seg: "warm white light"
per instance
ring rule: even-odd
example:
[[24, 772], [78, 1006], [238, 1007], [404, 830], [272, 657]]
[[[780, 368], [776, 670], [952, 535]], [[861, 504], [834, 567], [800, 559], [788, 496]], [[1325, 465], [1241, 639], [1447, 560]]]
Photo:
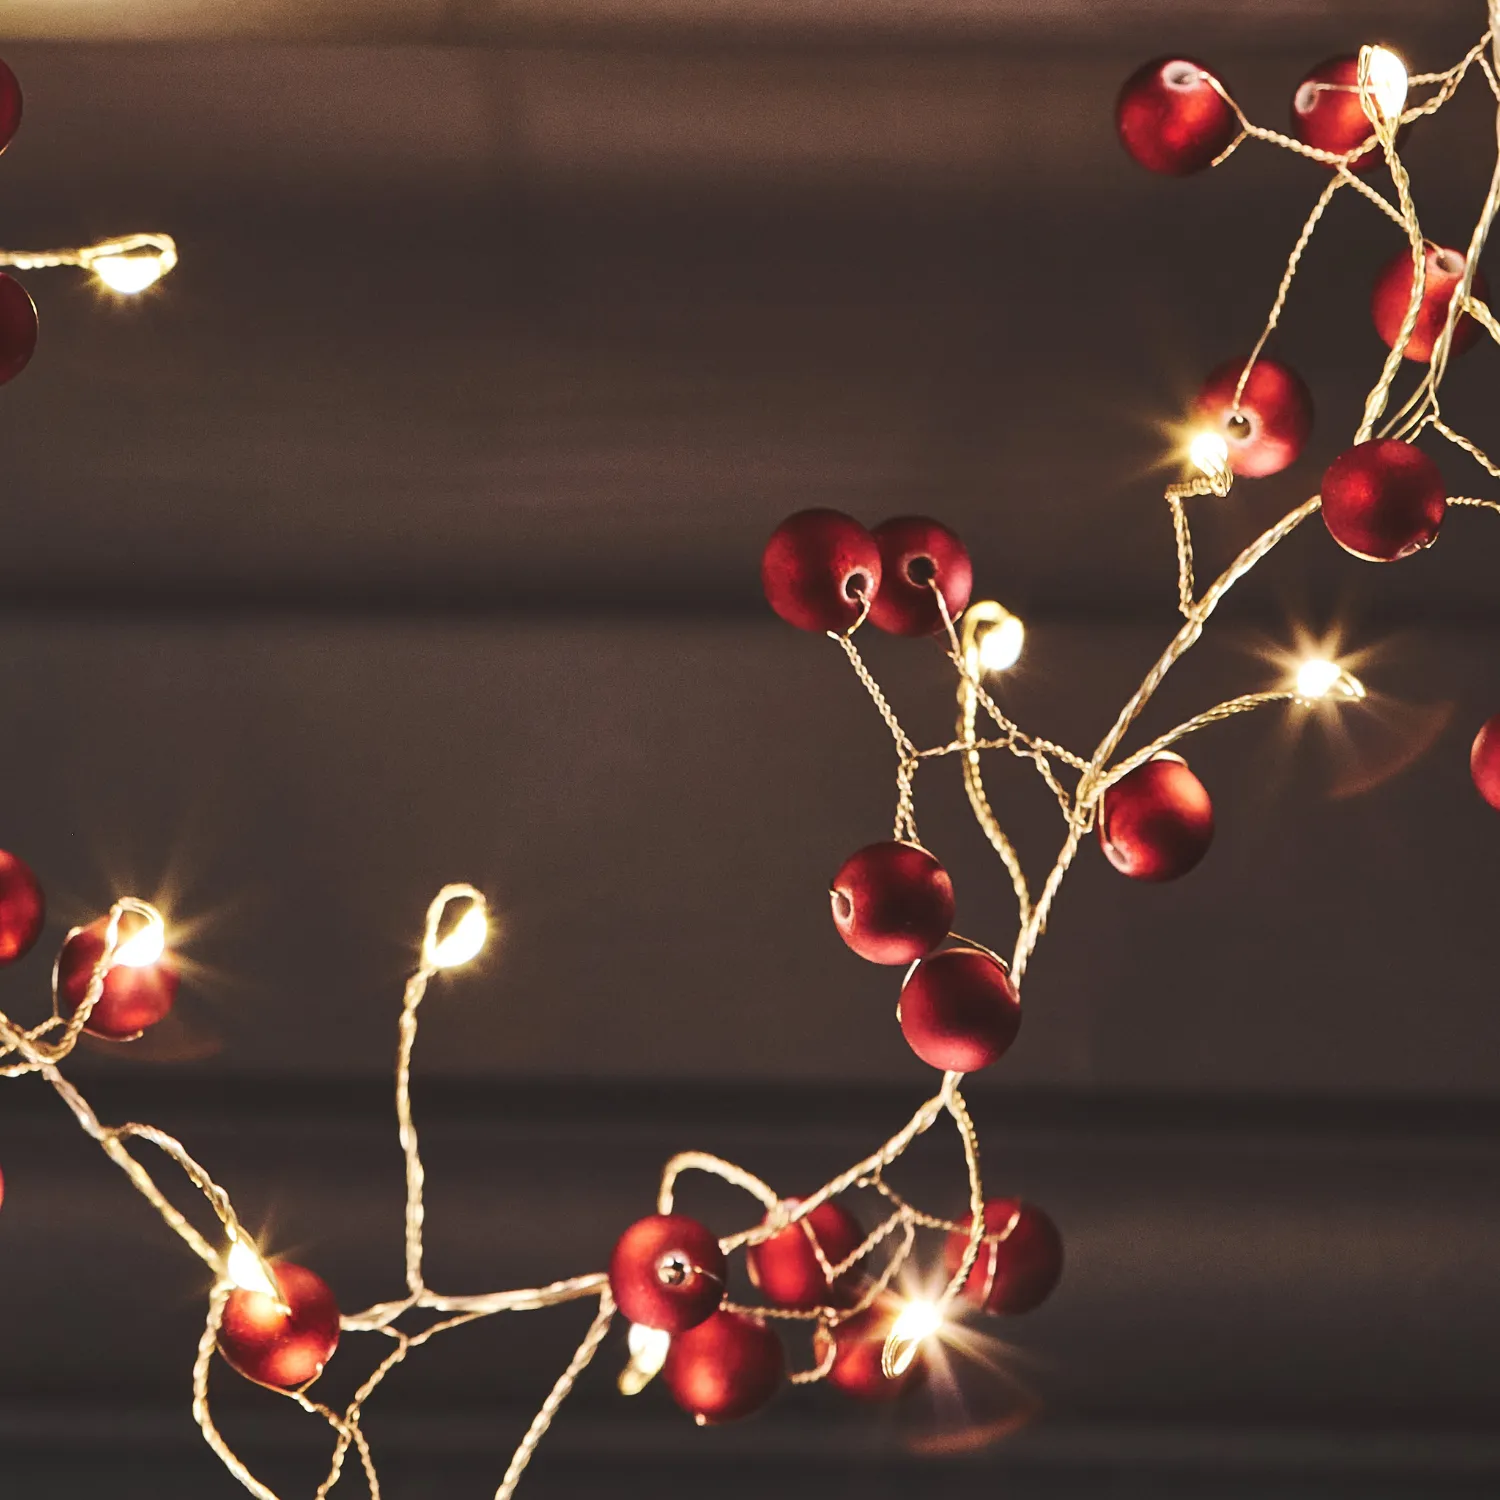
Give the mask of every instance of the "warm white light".
[[1401, 58], [1389, 49], [1377, 45], [1365, 49], [1365, 73], [1371, 97], [1384, 123], [1393, 125], [1398, 122], [1405, 106], [1408, 90], [1408, 72]]
[[1226, 441], [1220, 434], [1210, 431], [1204, 431], [1196, 434], [1189, 442], [1188, 455], [1191, 462], [1206, 476], [1213, 480], [1229, 472], [1229, 450]]
[[1356, 700], [1366, 697], [1366, 690], [1360, 681], [1336, 663], [1321, 657], [1304, 661], [1297, 671], [1295, 681], [1296, 696], [1303, 701], [1320, 701], [1332, 697]]
[[630, 1360], [619, 1376], [618, 1387], [624, 1395], [635, 1395], [642, 1391], [663, 1367], [670, 1347], [671, 1337], [667, 1332], [632, 1323], [629, 1328], [627, 1338]]
[[161, 916], [154, 911], [145, 916], [141, 926], [119, 941], [112, 957], [112, 965], [139, 968], [147, 967], [157, 962], [162, 956], [165, 949], [165, 930]]
[[430, 945], [427, 960], [431, 968], [446, 969], [461, 966], [476, 957], [483, 948], [488, 936], [488, 919], [483, 901], [473, 900], [463, 915], [446, 936]]
[[1013, 667], [1021, 656], [1025, 639], [1025, 627], [1022, 619], [1006, 611], [1001, 618], [978, 636], [978, 666], [983, 673], [999, 673]]
[[161, 254], [150, 252], [146, 253], [106, 255], [90, 260], [88, 268], [111, 290], [124, 295], [136, 295], [153, 285], [164, 275], [167, 268]]
[[882, 1355], [882, 1369], [887, 1378], [895, 1378], [905, 1373], [915, 1358], [923, 1342], [938, 1332], [943, 1323], [943, 1316], [939, 1308], [931, 1302], [916, 1300], [907, 1303], [895, 1321], [886, 1340]]
[[279, 1300], [282, 1293], [272, 1280], [262, 1257], [249, 1242], [237, 1237], [228, 1250], [225, 1263], [226, 1276], [236, 1289], [263, 1294]]

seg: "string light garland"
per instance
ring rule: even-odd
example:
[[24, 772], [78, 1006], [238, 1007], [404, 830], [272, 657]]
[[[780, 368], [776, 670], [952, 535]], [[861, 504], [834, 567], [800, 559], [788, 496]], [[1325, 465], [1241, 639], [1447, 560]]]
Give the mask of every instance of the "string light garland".
[[[1205, 855], [1214, 835], [1212, 799], [1176, 748], [1205, 727], [1275, 704], [1331, 710], [1365, 696], [1364, 686], [1336, 659], [1304, 659], [1284, 683], [1226, 699], [1127, 754], [1126, 737], [1231, 588], [1317, 512], [1346, 551], [1389, 562], [1434, 543], [1451, 505], [1500, 509], [1500, 499], [1450, 495], [1417, 439], [1431, 431], [1500, 480], [1500, 466], [1444, 420], [1438, 396], [1452, 358], [1484, 333], [1500, 341], [1477, 266], [1500, 202], [1500, 160], [1465, 250], [1435, 246], [1424, 238], [1398, 145], [1404, 132], [1438, 111], [1476, 70], [1500, 102], [1500, 0], [1489, 0], [1490, 30], [1449, 70], [1411, 76], [1395, 53], [1377, 46], [1314, 66], [1293, 91], [1293, 136], [1251, 124], [1217, 75], [1191, 58], [1156, 59], [1125, 82], [1116, 115], [1125, 149], [1148, 169], [1179, 176], [1221, 163], [1249, 139], [1320, 161], [1330, 172], [1290, 256], [1262, 334], [1250, 352], [1208, 376], [1180, 453], [1186, 475], [1165, 492], [1176, 545], [1182, 625], [1088, 756], [1026, 732], [1002, 711], [985, 682], [1018, 661], [1026, 635], [1019, 619], [995, 601], [970, 602], [972, 567], [961, 540], [935, 520], [902, 516], [870, 530], [836, 511], [804, 511], [782, 523], [766, 547], [761, 574], [769, 603], [789, 624], [831, 637], [868, 693], [895, 744], [897, 793], [892, 839], [856, 851], [837, 872], [830, 894], [833, 925], [856, 955], [903, 971], [895, 1014], [914, 1052], [943, 1073], [939, 1087], [888, 1140], [814, 1192], [789, 1198], [740, 1165], [687, 1150], [665, 1164], [655, 1209], [621, 1233], [607, 1270], [534, 1287], [459, 1296], [430, 1289], [424, 1275], [425, 1176], [410, 1095], [419, 1010], [436, 975], [460, 969], [481, 952], [494, 924], [481, 893], [469, 885], [446, 886], [431, 903], [399, 1016], [394, 1101], [405, 1170], [405, 1293], [355, 1313], [340, 1313], [331, 1290], [313, 1271], [267, 1255], [238, 1219], [229, 1195], [176, 1139], [146, 1124], [105, 1125], [60, 1069], [84, 1032], [123, 1042], [167, 1015], [178, 988], [169, 932], [154, 906], [124, 897], [96, 922], [70, 932], [54, 967], [51, 1014], [32, 1028], [0, 1015], [0, 1076], [40, 1075], [211, 1274], [207, 1316], [193, 1368], [193, 1417], [229, 1472], [260, 1500], [277, 1500], [217, 1431], [209, 1403], [213, 1355], [330, 1426], [333, 1457], [315, 1496], [326, 1497], [356, 1460], [372, 1497], [381, 1493], [362, 1408], [392, 1370], [441, 1332], [490, 1316], [590, 1300], [596, 1315], [514, 1452], [494, 1496], [508, 1500], [575, 1381], [597, 1354], [618, 1314], [628, 1322], [619, 1390], [632, 1396], [658, 1376], [699, 1423], [732, 1420], [760, 1408], [782, 1384], [824, 1381], [858, 1399], [889, 1399], [912, 1382], [969, 1314], [1022, 1314], [1046, 1300], [1063, 1272], [1063, 1237], [1039, 1206], [986, 1195], [963, 1078], [1003, 1057], [1021, 1024], [1020, 988], [1063, 881], [1091, 831], [1122, 875], [1148, 881], [1181, 878]], [[1254, 540], [1202, 591], [1196, 581], [1189, 504], [1291, 464], [1312, 431], [1312, 397], [1296, 374], [1263, 353], [1281, 319], [1303, 254], [1334, 195], [1350, 188], [1398, 227], [1407, 243], [1375, 287], [1372, 319], [1388, 350], [1350, 447], [1328, 467], [1321, 489]], [[953, 882], [918, 836], [914, 784], [924, 763], [957, 756], [972, 813], [1011, 877], [1018, 918], [1008, 957], [955, 932]], [[912, 741], [855, 644], [865, 626], [939, 641], [958, 677], [955, 737], [926, 749]], [[999, 751], [1030, 764], [1059, 808], [1065, 836], [1053, 865], [1036, 891], [992, 808], [983, 779], [984, 756]], [[968, 1214], [950, 1221], [913, 1205], [887, 1179], [888, 1168], [945, 1117], [957, 1133], [968, 1177]], [[78, 251], [2, 257], [7, 264], [76, 264], [127, 292], [171, 262], [171, 241], [149, 235]], [[19, 858], [0, 854], [0, 963], [20, 960], [39, 938], [45, 909], [40, 885]], [[756, 1221], [723, 1236], [676, 1209], [677, 1187], [686, 1173], [710, 1173], [756, 1201]], [[328, 1406], [310, 1392], [353, 1335], [373, 1335], [381, 1356], [345, 1405]], [[182, 1171], [218, 1223], [213, 1242], [172, 1205], [135, 1149], [151, 1144]], [[1470, 762], [1478, 791], [1500, 808], [1500, 714], [1479, 731]], [[788, 1373], [778, 1322], [810, 1329], [812, 1363]], [[728, 1297], [730, 1259], [742, 1252], [760, 1302], [743, 1306]], [[941, 1282], [922, 1283], [918, 1250], [941, 1237]], [[1393, 390], [1408, 365], [1420, 368], [1410, 397], [1388, 417]], [[12, 75], [0, 65], [0, 140], [10, 120]], [[1394, 202], [1364, 177], [1384, 163]], [[872, 1228], [845, 1199], [879, 1207]], [[413, 1312], [434, 1316], [416, 1332], [399, 1326]]]
[[[168, 235], [153, 232], [128, 235], [80, 248], [29, 251], [0, 249], [0, 266], [22, 270], [73, 267], [89, 272], [100, 285], [119, 295], [137, 296], [175, 268], [178, 259], [175, 241]], [[0, 385], [25, 370], [35, 350], [38, 334], [38, 315], [30, 295], [17, 279], [0, 270]], [[0, 60], [0, 154], [7, 149], [21, 122], [24, 107], [19, 83], [11, 69]]]

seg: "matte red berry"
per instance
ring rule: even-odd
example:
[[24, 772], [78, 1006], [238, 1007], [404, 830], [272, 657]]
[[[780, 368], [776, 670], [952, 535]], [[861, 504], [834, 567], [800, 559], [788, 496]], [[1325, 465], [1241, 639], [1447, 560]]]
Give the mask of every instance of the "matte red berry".
[[903, 988], [898, 1007], [898, 1019], [907, 1042], [921, 1060], [943, 1071], [972, 1072], [990, 1065], [1005, 1053], [1016, 1038], [1021, 1018], [1019, 997], [1007, 971], [994, 956], [974, 948], [953, 948], [923, 959]]
[[45, 916], [45, 898], [38, 881], [28, 866], [14, 855], [0, 850], [0, 964], [8, 964], [24, 956], [34, 944], [42, 929]]
[[330, 1289], [314, 1272], [289, 1262], [275, 1262], [269, 1267], [280, 1291], [284, 1307], [266, 1293], [235, 1289], [227, 1300], [218, 1337], [219, 1351], [239, 1373], [259, 1384], [279, 1389], [299, 1389], [318, 1377], [339, 1343], [340, 1313]]
[[[138, 967], [115, 965], [106, 974], [102, 992], [83, 1029], [89, 1034], [106, 1040], [127, 1041], [164, 1018], [172, 1010], [180, 979], [172, 955], [166, 952], [155, 963]], [[62, 948], [57, 961], [57, 996], [62, 1015], [71, 1017], [85, 997], [95, 964], [104, 950], [108, 918], [99, 918], [73, 935]]]
[[888, 841], [866, 846], [844, 862], [830, 885], [830, 902], [834, 924], [846, 944], [859, 956], [878, 964], [907, 965], [929, 952], [943, 940], [953, 924], [955, 907], [952, 881], [941, 864], [925, 848], [903, 841]]
[[881, 583], [881, 555], [869, 531], [853, 518], [831, 509], [809, 509], [792, 515], [779, 526], [768, 541], [762, 557], [761, 574], [764, 594], [778, 616], [800, 629], [822, 632], [848, 630], [860, 617], [864, 599], [873, 598]]
[[22, 285], [8, 274], [0, 273], [0, 385], [20, 374], [30, 361], [36, 346], [38, 330], [37, 312], [31, 298]]
[[676, 1335], [705, 1321], [718, 1306], [724, 1295], [726, 1264], [716, 1237], [700, 1222], [682, 1215], [651, 1215], [636, 1222], [622, 1234], [612, 1253], [609, 1276], [613, 1295], [624, 1316], [632, 1322]]
[[702, 1425], [723, 1423], [746, 1417], [764, 1406], [775, 1395], [784, 1375], [785, 1359], [780, 1339], [763, 1322], [744, 1314], [720, 1310], [696, 1326], [672, 1339], [661, 1376], [676, 1402]]
[[[1062, 1274], [1064, 1255], [1062, 1238], [1054, 1222], [1039, 1208], [1018, 1199], [987, 1200], [984, 1211], [985, 1240], [981, 1245], [978, 1258], [963, 1288], [963, 1295], [973, 1304], [993, 1313], [1020, 1314], [1033, 1310], [1053, 1292]], [[967, 1242], [967, 1233], [953, 1233], [945, 1245], [945, 1259], [950, 1276], [960, 1267]], [[966, 1231], [972, 1219], [966, 1214], [962, 1222]]]
[[22, 91], [14, 72], [0, 59], [0, 152], [4, 151], [14, 136], [21, 122], [23, 109]]
[[1211, 799], [1203, 785], [1179, 757], [1163, 752], [1126, 775], [1106, 791], [1098, 817], [1099, 841], [1109, 861], [1120, 872], [1137, 880], [1162, 881], [1178, 878], [1193, 869], [1207, 852], [1215, 830]]
[[934, 583], [941, 593], [950, 617], [956, 619], [968, 603], [972, 589], [972, 567], [966, 548], [956, 535], [936, 521], [923, 517], [895, 517], [880, 524], [873, 533], [882, 560], [881, 582], [868, 618], [880, 629], [902, 636], [927, 636], [943, 629], [942, 615], [933, 592]]
[[[1467, 258], [1457, 250], [1429, 244], [1425, 247], [1425, 268], [1422, 298], [1414, 329], [1402, 353], [1406, 359], [1427, 364], [1446, 322], [1450, 304], [1464, 274]], [[1388, 347], [1394, 348], [1410, 302], [1415, 277], [1410, 249], [1402, 249], [1379, 272], [1372, 295], [1371, 310], [1376, 330]], [[1480, 326], [1468, 313], [1461, 313], [1455, 325], [1450, 352], [1458, 355], [1471, 347], [1480, 335]], [[1489, 287], [1482, 271], [1477, 271], [1472, 284], [1472, 292], [1479, 300], [1488, 300]]]
[[1492, 807], [1500, 811], [1500, 715], [1495, 715], [1482, 726], [1473, 743], [1470, 760], [1471, 771], [1474, 783], [1480, 794]]
[[[1293, 94], [1291, 113], [1293, 130], [1298, 139], [1315, 149], [1342, 155], [1374, 137], [1374, 129], [1361, 105], [1357, 88], [1358, 56], [1348, 55], [1325, 60], [1307, 73]], [[1366, 171], [1383, 159], [1383, 152], [1377, 143], [1347, 164], [1355, 171]]]
[[1228, 447], [1230, 466], [1237, 475], [1262, 478], [1287, 468], [1300, 454], [1312, 430], [1313, 410], [1311, 394], [1302, 379], [1287, 366], [1261, 356], [1250, 371], [1236, 411], [1234, 396], [1245, 361], [1236, 359], [1218, 366], [1210, 375], [1195, 400], [1195, 413], [1214, 431], [1220, 434]]
[[883, 1347], [902, 1306], [899, 1299], [887, 1296], [828, 1331], [820, 1326], [814, 1333], [814, 1355], [821, 1363], [831, 1341], [835, 1347], [831, 1366], [826, 1377], [829, 1385], [860, 1401], [875, 1402], [894, 1400], [904, 1390], [924, 1377], [927, 1369], [921, 1350], [902, 1374], [888, 1379], [882, 1371]]
[[[807, 1310], [846, 1301], [850, 1287], [859, 1274], [850, 1270], [831, 1287], [814, 1248], [814, 1239], [830, 1267], [841, 1264], [863, 1243], [866, 1234], [858, 1220], [840, 1203], [829, 1199], [812, 1210], [807, 1216], [747, 1250], [747, 1268], [751, 1281], [769, 1302], [779, 1307]], [[788, 1200], [789, 1206], [795, 1208], [797, 1200]]]
[[1434, 543], [1446, 511], [1446, 486], [1435, 462], [1415, 446], [1388, 438], [1359, 444], [1340, 455], [1326, 470], [1321, 485], [1322, 516], [1331, 535], [1346, 550], [1363, 559], [1373, 561], [1396, 561]]
[[1205, 168], [1228, 147], [1239, 129], [1233, 111], [1211, 81], [1211, 73], [1195, 60], [1162, 56], [1143, 65], [1123, 85], [1116, 106], [1117, 129], [1124, 148], [1141, 165], [1158, 173], [1180, 176]]

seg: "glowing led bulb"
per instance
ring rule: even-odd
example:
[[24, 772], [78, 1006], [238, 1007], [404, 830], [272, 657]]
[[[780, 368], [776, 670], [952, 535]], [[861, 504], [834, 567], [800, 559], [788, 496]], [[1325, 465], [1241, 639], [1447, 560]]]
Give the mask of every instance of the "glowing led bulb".
[[630, 1359], [618, 1380], [618, 1387], [624, 1395], [637, 1395], [659, 1372], [664, 1364], [670, 1347], [671, 1337], [669, 1333], [633, 1323], [629, 1328], [627, 1338]]
[[1020, 618], [1007, 612], [1003, 618], [979, 636], [978, 644], [979, 666], [984, 673], [995, 673], [1005, 671], [1016, 664], [1022, 652], [1025, 638], [1025, 627]]
[[101, 256], [89, 262], [89, 268], [97, 278], [113, 291], [125, 295], [136, 295], [156, 283], [168, 270], [162, 255], [155, 253], [134, 253]]
[[963, 618], [963, 642], [966, 667], [971, 676], [1002, 672], [1014, 666], [1020, 658], [1025, 643], [1025, 627], [1022, 620], [994, 600], [981, 600], [970, 604]]
[[230, 1246], [225, 1261], [225, 1269], [228, 1280], [239, 1290], [258, 1293], [280, 1300], [281, 1293], [271, 1277], [265, 1262], [253, 1245], [245, 1239], [237, 1237]]
[[1207, 478], [1214, 479], [1227, 475], [1229, 471], [1229, 450], [1226, 441], [1219, 433], [1204, 431], [1196, 434], [1190, 441], [1188, 447], [1188, 458]]
[[153, 908], [143, 914], [144, 920], [141, 926], [119, 941], [112, 958], [112, 965], [139, 968], [147, 967], [157, 962], [162, 956], [165, 949], [165, 932], [163, 920]]
[[446, 969], [461, 966], [476, 957], [483, 948], [488, 936], [488, 919], [486, 909], [482, 899], [475, 898], [448, 934], [441, 939], [430, 942], [426, 956], [428, 964], [433, 968]]
[[921, 1300], [915, 1300], [907, 1303], [893, 1324], [882, 1351], [882, 1370], [886, 1378], [895, 1378], [905, 1373], [911, 1365], [923, 1343], [938, 1332], [943, 1323], [943, 1314], [935, 1304]]
[[1363, 699], [1367, 694], [1362, 682], [1336, 663], [1322, 658], [1314, 658], [1303, 662], [1296, 672], [1295, 693], [1299, 699], [1307, 702], [1320, 701], [1333, 697], [1355, 700]]
[[1388, 48], [1377, 45], [1362, 49], [1361, 72], [1367, 83], [1370, 96], [1380, 117], [1376, 123], [1392, 125], [1398, 122], [1405, 106], [1408, 90], [1408, 72], [1401, 58]]

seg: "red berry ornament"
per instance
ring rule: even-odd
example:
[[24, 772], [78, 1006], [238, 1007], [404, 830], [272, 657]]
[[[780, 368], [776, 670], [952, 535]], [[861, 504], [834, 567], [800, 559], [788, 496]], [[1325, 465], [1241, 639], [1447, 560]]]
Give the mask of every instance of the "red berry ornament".
[[944, 622], [932, 586], [940, 590], [950, 618], [956, 618], [967, 605], [972, 589], [972, 565], [961, 539], [939, 523], [924, 517], [897, 517], [883, 523], [872, 532], [882, 560], [881, 582], [868, 618], [879, 628], [901, 636], [923, 636], [941, 631]]
[[1302, 379], [1288, 367], [1264, 357], [1257, 360], [1247, 379], [1236, 411], [1234, 396], [1245, 361], [1232, 360], [1214, 369], [1195, 400], [1195, 412], [1211, 430], [1222, 436], [1228, 448], [1230, 466], [1236, 474], [1247, 477], [1261, 477], [1277, 473], [1297, 460], [1312, 430], [1313, 411], [1311, 394]]
[[835, 1347], [827, 1378], [828, 1383], [845, 1394], [862, 1401], [875, 1402], [892, 1400], [925, 1375], [924, 1357], [920, 1349], [901, 1375], [887, 1378], [882, 1371], [883, 1348], [902, 1307], [898, 1299], [887, 1296], [829, 1330], [819, 1326], [814, 1335], [814, 1355], [820, 1362], [826, 1357], [830, 1341]]
[[[747, 1269], [753, 1283], [772, 1305], [805, 1310], [836, 1304], [845, 1298], [856, 1274], [852, 1271], [830, 1286], [813, 1241], [830, 1267], [837, 1267], [863, 1243], [865, 1236], [862, 1226], [846, 1208], [831, 1199], [817, 1206], [807, 1216], [747, 1250]], [[789, 1207], [796, 1207], [796, 1200], [789, 1200]]]
[[764, 1406], [776, 1392], [783, 1378], [785, 1363], [780, 1339], [762, 1322], [745, 1314], [720, 1311], [672, 1340], [661, 1374], [675, 1401], [702, 1426], [742, 1419]]
[[37, 342], [38, 322], [35, 306], [24, 287], [8, 274], [0, 273], [0, 384], [7, 382], [23, 370], [31, 359]]
[[1472, 778], [1481, 796], [1493, 807], [1500, 811], [1500, 714], [1484, 723], [1473, 743], [1470, 761]]
[[898, 1021], [911, 1049], [927, 1064], [944, 1071], [971, 1072], [992, 1064], [1007, 1051], [1017, 1035], [1021, 1017], [1019, 997], [1005, 967], [992, 955], [974, 948], [954, 948], [923, 959], [903, 988], [898, 1007]]
[[677, 1335], [705, 1321], [719, 1305], [724, 1293], [726, 1263], [716, 1237], [700, 1222], [682, 1215], [652, 1215], [631, 1225], [619, 1239], [612, 1254], [609, 1273], [612, 1293], [623, 1314], [632, 1322]]
[[[1307, 74], [1297, 87], [1292, 99], [1292, 126], [1297, 138], [1313, 148], [1341, 156], [1374, 137], [1374, 127], [1361, 106], [1357, 85], [1358, 56], [1348, 55], [1325, 60]], [[1376, 144], [1347, 164], [1355, 171], [1367, 170], [1383, 158], [1381, 148]]]
[[[107, 971], [101, 995], [83, 1028], [88, 1034], [111, 1041], [130, 1040], [165, 1017], [173, 1007], [180, 979], [171, 953], [165, 953], [153, 963], [136, 967], [116, 964]], [[105, 947], [108, 919], [101, 917], [69, 938], [59, 954], [56, 973], [58, 1002], [63, 1015], [71, 1017], [85, 998], [94, 967]]]
[[864, 600], [873, 598], [881, 583], [881, 558], [876, 543], [866, 528], [849, 516], [830, 509], [807, 509], [786, 519], [770, 537], [762, 557], [761, 576], [765, 596], [777, 614], [799, 629], [822, 632], [847, 630], [859, 620]]
[[854, 952], [872, 962], [891, 965], [908, 965], [938, 946], [953, 924], [955, 906], [952, 882], [943, 866], [922, 847], [899, 840], [869, 845], [845, 860], [829, 887], [832, 917], [841, 937]]
[[31, 949], [41, 931], [45, 916], [45, 898], [36, 877], [27, 865], [14, 855], [0, 850], [0, 964], [7, 964], [20, 958]]
[[1323, 519], [1331, 535], [1346, 550], [1363, 559], [1373, 561], [1395, 561], [1431, 545], [1436, 538], [1446, 510], [1446, 488], [1437, 464], [1419, 449], [1396, 439], [1367, 441], [1343, 452], [1326, 470], [1321, 487]]
[[15, 73], [0, 59], [0, 152], [4, 151], [15, 134], [21, 122], [23, 105], [21, 89]]
[[1137, 880], [1163, 881], [1181, 877], [1197, 865], [1208, 850], [1215, 829], [1211, 799], [1202, 784], [1179, 757], [1164, 751], [1126, 775], [1105, 792], [1098, 818], [1098, 833], [1105, 855], [1118, 871]]
[[281, 1294], [281, 1304], [265, 1292], [234, 1289], [227, 1300], [218, 1337], [218, 1349], [237, 1371], [254, 1382], [277, 1389], [297, 1389], [318, 1378], [339, 1342], [340, 1314], [330, 1289], [314, 1272], [288, 1262], [274, 1262], [269, 1267]]
[[1190, 59], [1166, 57], [1147, 62], [1124, 83], [1116, 105], [1116, 123], [1122, 145], [1139, 164], [1160, 174], [1183, 176], [1209, 166], [1229, 145], [1239, 129], [1233, 111], [1202, 65]]
[[[1063, 1266], [1063, 1242], [1055, 1223], [1040, 1209], [1019, 1199], [987, 1200], [984, 1210], [985, 1238], [962, 1293], [972, 1303], [992, 1313], [1019, 1314], [1033, 1310], [1049, 1296], [1060, 1280]], [[950, 1276], [959, 1270], [967, 1243], [967, 1232], [951, 1234], [945, 1247], [945, 1258]], [[963, 1221], [965, 1232], [973, 1219], [967, 1215]]]
[[[1466, 259], [1460, 251], [1430, 244], [1425, 247], [1425, 269], [1422, 299], [1413, 331], [1403, 351], [1405, 359], [1427, 363], [1446, 322], [1450, 305], [1465, 273]], [[1376, 330], [1387, 346], [1394, 348], [1410, 302], [1415, 277], [1410, 249], [1403, 249], [1381, 270], [1372, 293], [1371, 310]], [[1456, 321], [1450, 351], [1456, 355], [1471, 347], [1480, 335], [1480, 325], [1465, 312]], [[1482, 271], [1476, 271], [1472, 286], [1475, 297], [1487, 301], [1490, 291]]]

